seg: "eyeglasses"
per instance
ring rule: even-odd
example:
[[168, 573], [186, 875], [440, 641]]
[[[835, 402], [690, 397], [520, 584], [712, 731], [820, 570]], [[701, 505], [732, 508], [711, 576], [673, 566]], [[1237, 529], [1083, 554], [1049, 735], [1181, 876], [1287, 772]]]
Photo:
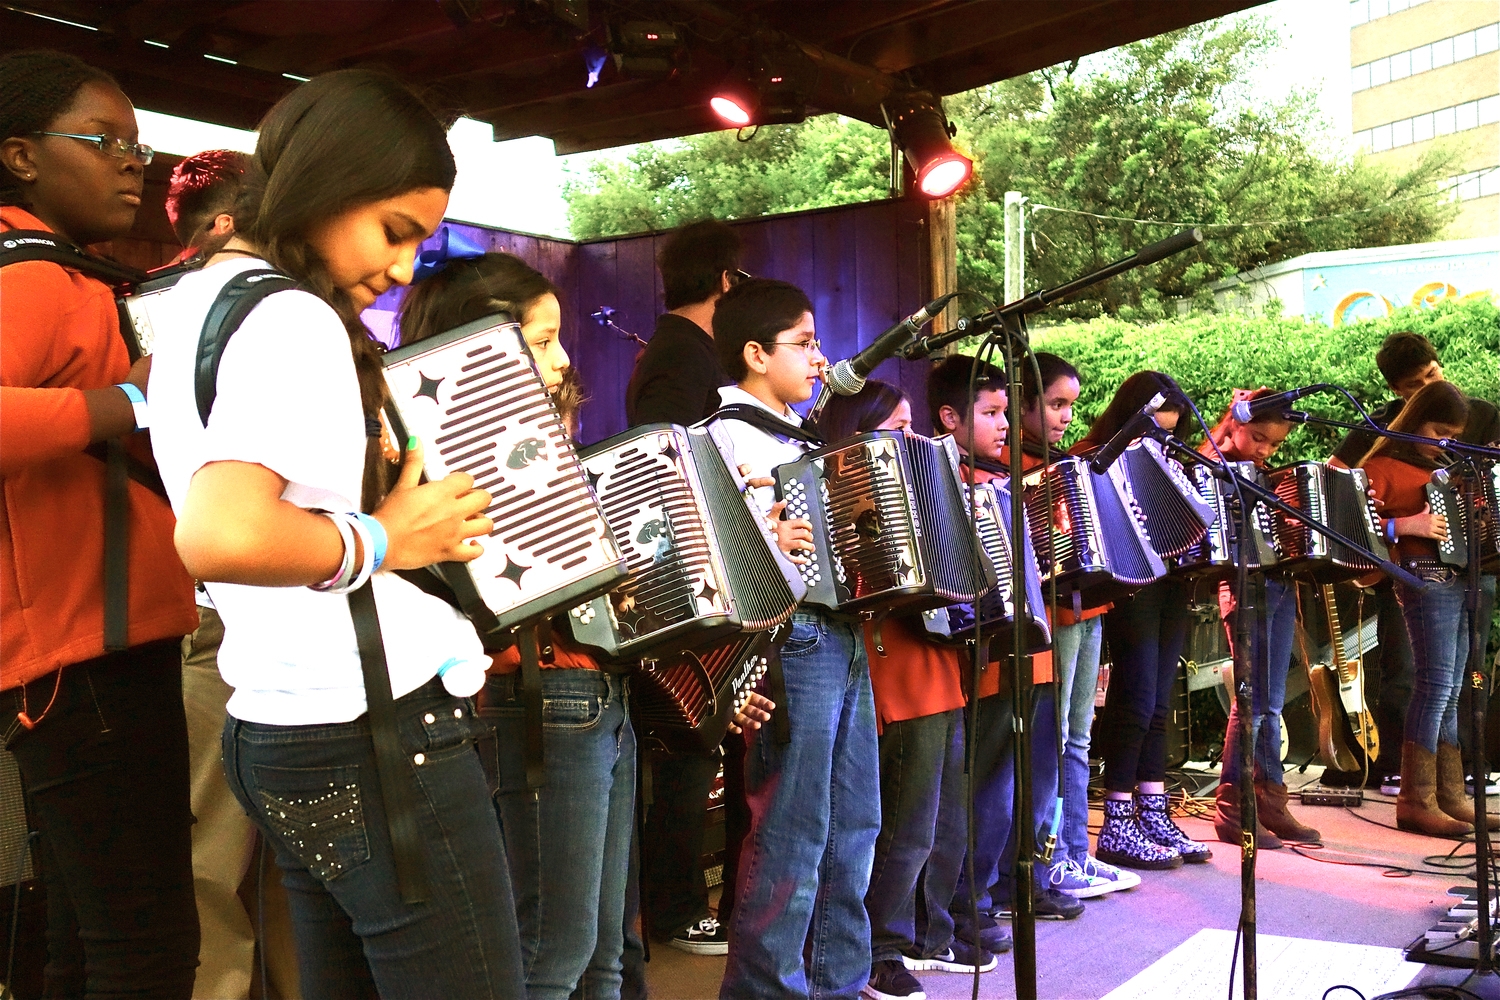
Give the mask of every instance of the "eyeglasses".
[[154, 160], [154, 149], [148, 145], [128, 142], [124, 139], [105, 134], [80, 134], [49, 131], [35, 131], [31, 135], [50, 136], [72, 138], [88, 142], [95, 145], [102, 152], [114, 158], [134, 157], [143, 165], [148, 165]]
[[743, 269], [735, 268], [726, 272], [728, 276], [730, 287], [733, 287], [744, 281], [752, 279], [753, 275]]
[[803, 341], [782, 341], [762, 342], [762, 346], [772, 351], [776, 346], [788, 346], [800, 349], [804, 354], [808, 354], [821, 351], [821, 345], [820, 340], [814, 338]]

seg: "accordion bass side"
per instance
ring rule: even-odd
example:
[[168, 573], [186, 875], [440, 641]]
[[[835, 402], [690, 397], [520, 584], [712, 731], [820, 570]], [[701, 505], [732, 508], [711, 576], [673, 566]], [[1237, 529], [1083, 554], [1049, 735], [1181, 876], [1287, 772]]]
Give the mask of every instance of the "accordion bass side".
[[786, 517], [811, 520], [815, 542], [807, 564], [797, 567], [807, 588], [806, 603], [847, 613], [867, 608], [916, 610], [957, 602], [971, 602], [996, 586], [995, 569], [985, 558], [975, 567], [975, 543], [957, 470], [957, 451], [951, 437], [927, 438], [894, 431], [875, 431], [817, 450], [773, 470], [778, 499], [787, 501]]
[[1179, 556], [1201, 543], [1219, 516], [1215, 508], [1203, 499], [1197, 488], [1176, 463], [1165, 455], [1157, 441], [1143, 438], [1126, 449], [1121, 460], [1125, 464], [1127, 488], [1143, 516], [1147, 536], [1156, 552], [1165, 560]]
[[781, 625], [767, 631], [737, 635], [727, 641], [705, 649], [680, 651], [655, 659], [646, 659], [632, 675], [631, 702], [637, 737], [647, 746], [673, 752], [711, 752], [721, 743], [735, 714], [742, 709], [777, 655]]
[[[1385, 559], [1389, 554], [1380, 532], [1373, 502], [1367, 494], [1368, 480], [1362, 469], [1342, 469], [1315, 462], [1302, 462], [1266, 473], [1266, 481], [1280, 500]], [[1276, 568], [1281, 572], [1307, 576], [1319, 583], [1334, 583], [1378, 571], [1379, 565], [1279, 511], [1271, 511], [1281, 560]]]
[[569, 625], [575, 640], [618, 662], [636, 661], [662, 653], [715, 645], [739, 633], [767, 631], [789, 620], [800, 598], [786, 578], [764, 531], [747, 505], [707, 429], [653, 423], [633, 429], [583, 450], [582, 462], [626, 561], [629, 576], [608, 594], [569, 611]]
[[[1237, 499], [1233, 487], [1200, 466], [1193, 466], [1189, 473], [1201, 495], [1216, 511], [1216, 518], [1201, 541], [1190, 548], [1174, 561], [1174, 571], [1185, 576], [1210, 578], [1225, 577], [1235, 572], [1236, 566], [1232, 536], [1238, 525]], [[1247, 566], [1253, 570], [1269, 569], [1278, 562], [1274, 523], [1269, 508], [1251, 498], [1251, 516]], [[1251, 461], [1229, 463], [1241, 477], [1264, 485], [1264, 476]]]
[[955, 644], [974, 640], [977, 623], [981, 636], [1009, 649], [1007, 642], [1018, 622], [1012, 574], [1015, 559], [1019, 559], [1024, 573], [1026, 604], [1024, 644], [1027, 652], [1037, 652], [1050, 646], [1051, 635], [1044, 609], [1044, 598], [1028, 531], [1023, 531], [1019, 546], [1014, 544], [1010, 533], [1011, 517], [1011, 499], [1009, 491], [996, 482], [975, 484], [973, 509], [979, 541], [997, 576], [997, 588], [974, 602], [954, 604], [922, 612], [921, 623], [929, 638], [935, 641]]
[[507, 314], [487, 317], [384, 354], [385, 375], [392, 399], [388, 411], [399, 435], [416, 434], [424, 442], [425, 474], [434, 481], [459, 470], [473, 475], [476, 487], [492, 493], [492, 504], [483, 512], [495, 522], [480, 557], [470, 562], [443, 564], [444, 575], [457, 591], [467, 579], [503, 628], [531, 621], [607, 590], [626, 574], [621, 553], [595, 500], [549, 392], [534, 365], [519, 328]]
[[[1438, 542], [1439, 561], [1447, 565], [1467, 567], [1469, 559], [1467, 511], [1455, 483], [1458, 474], [1438, 469], [1424, 489], [1432, 513], [1446, 516], [1449, 527], [1449, 538]], [[1475, 499], [1476, 513], [1481, 514], [1479, 534], [1481, 570], [1491, 572], [1500, 568], [1500, 502], [1500, 463], [1485, 466], [1485, 475], [1478, 481]]]
[[1058, 592], [1088, 594], [1092, 607], [1158, 580], [1167, 573], [1165, 564], [1150, 544], [1141, 515], [1126, 489], [1121, 465], [1118, 461], [1103, 473], [1094, 474], [1083, 457], [1065, 456], [1047, 467], [1029, 472], [1023, 480], [1027, 517], [1043, 583], [1056, 579]]

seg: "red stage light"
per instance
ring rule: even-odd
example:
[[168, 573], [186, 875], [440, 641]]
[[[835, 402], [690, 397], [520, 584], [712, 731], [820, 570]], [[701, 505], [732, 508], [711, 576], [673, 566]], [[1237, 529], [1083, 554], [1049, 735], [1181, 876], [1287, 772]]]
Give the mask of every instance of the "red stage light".
[[881, 106], [887, 126], [913, 172], [918, 193], [933, 200], [950, 196], [970, 178], [973, 168], [972, 160], [955, 150], [950, 140], [955, 130], [946, 117], [940, 100], [927, 91], [907, 91], [891, 95]]
[[752, 121], [752, 112], [744, 106], [740, 98], [726, 94], [718, 94], [710, 99], [710, 106], [717, 116], [730, 125], [736, 127], [744, 127], [750, 125]]
[[947, 156], [929, 162], [917, 178], [918, 187], [925, 196], [935, 199], [944, 198], [956, 191], [971, 176], [973, 164], [971, 160], [955, 151]]

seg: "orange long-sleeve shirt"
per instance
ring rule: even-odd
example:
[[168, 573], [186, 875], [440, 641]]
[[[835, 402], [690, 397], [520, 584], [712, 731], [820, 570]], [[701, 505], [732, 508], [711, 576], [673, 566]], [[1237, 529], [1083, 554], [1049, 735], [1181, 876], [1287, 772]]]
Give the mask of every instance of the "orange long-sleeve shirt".
[[[65, 666], [103, 655], [103, 589], [104, 463], [82, 452], [91, 437], [83, 391], [124, 382], [130, 366], [112, 293], [102, 282], [56, 264], [36, 260], [0, 268], [0, 486], [4, 499], [0, 523], [0, 689], [12, 688]], [[173, 548], [174, 519], [167, 501], [131, 480], [129, 536], [129, 643], [133, 646], [194, 631], [197, 621], [192, 582]], [[17, 207], [0, 207], [0, 229], [48, 229], [39, 219]], [[150, 462], [147, 435], [137, 434], [130, 444], [135, 457]]]
[[[1379, 454], [1362, 464], [1374, 493], [1377, 512], [1383, 521], [1421, 513], [1427, 502], [1424, 488], [1430, 480], [1432, 469], [1418, 466], [1386, 454]], [[1436, 560], [1438, 553], [1437, 542], [1433, 539], [1411, 536], [1398, 537], [1394, 552], [1399, 560]], [[1449, 531], [1459, 530], [1456, 522], [1450, 522]]]
[[[944, 712], [964, 706], [965, 701], [960, 681], [961, 654], [958, 648], [945, 646], [926, 640], [914, 626], [893, 615], [882, 620], [879, 627], [880, 643], [876, 644], [874, 622], [864, 622], [863, 630], [879, 732], [890, 724]], [[995, 673], [993, 666], [986, 673]]]

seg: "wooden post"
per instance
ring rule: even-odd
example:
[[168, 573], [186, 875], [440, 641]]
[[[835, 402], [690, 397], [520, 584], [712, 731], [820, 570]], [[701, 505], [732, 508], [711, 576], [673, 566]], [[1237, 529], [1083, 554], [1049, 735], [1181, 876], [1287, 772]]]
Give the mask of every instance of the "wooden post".
[[[931, 296], [935, 298], [956, 290], [958, 286], [956, 266], [956, 198], [951, 197], [928, 202], [928, 226]], [[933, 333], [942, 333], [952, 329], [959, 315], [957, 302], [950, 302], [933, 321], [931, 329]], [[934, 353], [934, 357], [943, 356], [950, 352], [946, 348]]]

